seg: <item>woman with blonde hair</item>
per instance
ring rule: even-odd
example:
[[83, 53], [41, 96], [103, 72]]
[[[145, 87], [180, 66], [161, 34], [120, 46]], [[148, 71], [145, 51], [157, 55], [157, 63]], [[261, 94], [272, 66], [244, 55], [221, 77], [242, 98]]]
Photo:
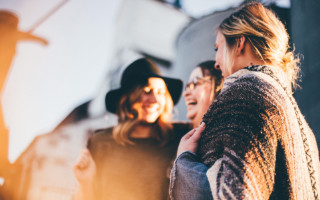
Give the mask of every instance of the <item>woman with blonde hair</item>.
[[107, 110], [117, 115], [119, 124], [117, 126], [98, 131], [89, 138], [87, 149], [82, 151], [80, 159], [74, 167], [74, 173], [79, 183], [79, 188], [75, 199], [135, 199], [140, 200], [147, 199], [162, 200], [167, 198], [169, 180], [167, 171], [170, 164], [175, 155], [179, 141], [183, 134], [187, 131], [188, 127], [182, 124], [171, 124], [172, 107], [178, 102], [182, 89], [182, 81], [180, 80], [161, 76], [159, 71], [155, 64], [148, 59], [142, 58], [135, 61], [126, 68], [122, 75], [120, 88], [108, 92], [105, 99], [106, 106]]
[[284, 26], [272, 11], [268, 9], [261, 4], [257, 2], [246, 4], [222, 22], [218, 29], [216, 41], [216, 64], [220, 66], [225, 80], [223, 88], [220, 94], [209, 108], [203, 119], [204, 124], [197, 129], [191, 131], [182, 138], [178, 151], [178, 155], [171, 173], [170, 194], [173, 199], [201, 199], [197, 190], [207, 183], [202, 180], [208, 179], [211, 191], [208, 195], [208, 199], [309, 199], [319, 199], [320, 189], [320, 166], [318, 149], [314, 135], [301, 113], [291, 91], [296, 85], [299, 69], [299, 61], [289, 47], [289, 38]]

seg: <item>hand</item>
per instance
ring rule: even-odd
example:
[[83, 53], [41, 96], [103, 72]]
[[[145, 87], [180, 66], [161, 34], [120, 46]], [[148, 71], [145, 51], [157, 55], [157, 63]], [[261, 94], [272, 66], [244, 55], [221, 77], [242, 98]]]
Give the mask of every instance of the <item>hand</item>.
[[91, 154], [87, 148], [81, 150], [79, 158], [77, 162], [74, 166], [73, 168], [73, 172], [76, 178], [80, 184], [81, 185], [89, 184], [93, 183], [94, 178], [96, 174], [96, 166]]
[[196, 153], [198, 145], [198, 140], [200, 139], [201, 135], [205, 128], [205, 123], [202, 122], [200, 126], [191, 130], [187, 134], [182, 137], [177, 151], [177, 156], [186, 151], [189, 151], [193, 153]]

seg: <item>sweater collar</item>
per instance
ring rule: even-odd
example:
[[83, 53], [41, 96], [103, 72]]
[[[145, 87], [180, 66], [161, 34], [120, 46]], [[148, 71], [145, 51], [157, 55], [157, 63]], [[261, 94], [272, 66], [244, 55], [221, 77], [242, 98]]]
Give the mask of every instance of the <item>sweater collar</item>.
[[285, 72], [279, 67], [263, 65], [253, 65], [244, 68], [234, 73], [228, 77], [225, 81], [223, 91], [227, 88], [235, 81], [239, 78], [246, 75], [254, 73], [262, 73], [267, 75], [274, 79], [288, 94], [292, 94], [292, 89], [291, 84]]

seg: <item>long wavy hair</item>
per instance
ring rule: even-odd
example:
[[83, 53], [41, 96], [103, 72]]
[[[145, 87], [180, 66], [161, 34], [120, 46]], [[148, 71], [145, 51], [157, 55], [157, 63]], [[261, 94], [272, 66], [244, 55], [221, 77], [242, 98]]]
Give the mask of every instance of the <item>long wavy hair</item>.
[[[233, 48], [238, 45], [239, 39], [243, 35], [249, 43], [254, 53], [258, 57], [268, 65], [280, 67], [286, 73], [289, 80], [291, 81], [293, 88], [296, 88], [300, 70], [299, 64], [300, 60], [299, 59], [290, 48], [289, 43], [289, 36], [283, 24], [272, 11], [262, 5], [261, 3], [253, 2], [244, 5], [237, 11], [223, 21], [217, 29], [223, 34], [226, 39], [227, 47], [229, 48], [224, 48], [226, 55], [234, 55], [236, 48]], [[225, 56], [224, 60], [228, 71], [231, 72], [231, 67], [234, 61], [229, 57], [233, 58], [235, 56]]]
[[[138, 85], [132, 89], [127, 93], [121, 97], [118, 106], [117, 112], [118, 120], [118, 124], [113, 130], [113, 136], [116, 142], [122, 145], [130, 144], [134, 144], [130, 139], [130, 135], [137, 125], [142, 123], [138, 118], [138, 112], [132, 107], [135, 103], [139, 102], [144, 90], [145, 85]], [[152, 129], [151, 133], [152, 137], [158, 140], [161, 145], [165, 145], [171, 138], [172, 126], [170, 122], [172, 117], [173, 102], [170, 94], [166, 86], [165, 95], [166, 101], [165, 105], [164, 110], [160, 115], [156, 122], [152, 124]]]

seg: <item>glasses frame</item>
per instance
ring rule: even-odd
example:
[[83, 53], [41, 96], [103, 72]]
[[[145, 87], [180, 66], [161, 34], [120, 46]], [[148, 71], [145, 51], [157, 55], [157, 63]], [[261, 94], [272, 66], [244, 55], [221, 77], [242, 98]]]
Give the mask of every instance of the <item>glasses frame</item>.
[[205, 83], [206, 82], [210, 82], [212, 81], [212, 77], [208, 76], [202, 77], [197, 77], [199, 76], [195, 77], [191, 80], [191, 81], [187, 83], [185, 87], [185, 91], [188, 90], [192, 91], [199, 85], [201, 85]]

